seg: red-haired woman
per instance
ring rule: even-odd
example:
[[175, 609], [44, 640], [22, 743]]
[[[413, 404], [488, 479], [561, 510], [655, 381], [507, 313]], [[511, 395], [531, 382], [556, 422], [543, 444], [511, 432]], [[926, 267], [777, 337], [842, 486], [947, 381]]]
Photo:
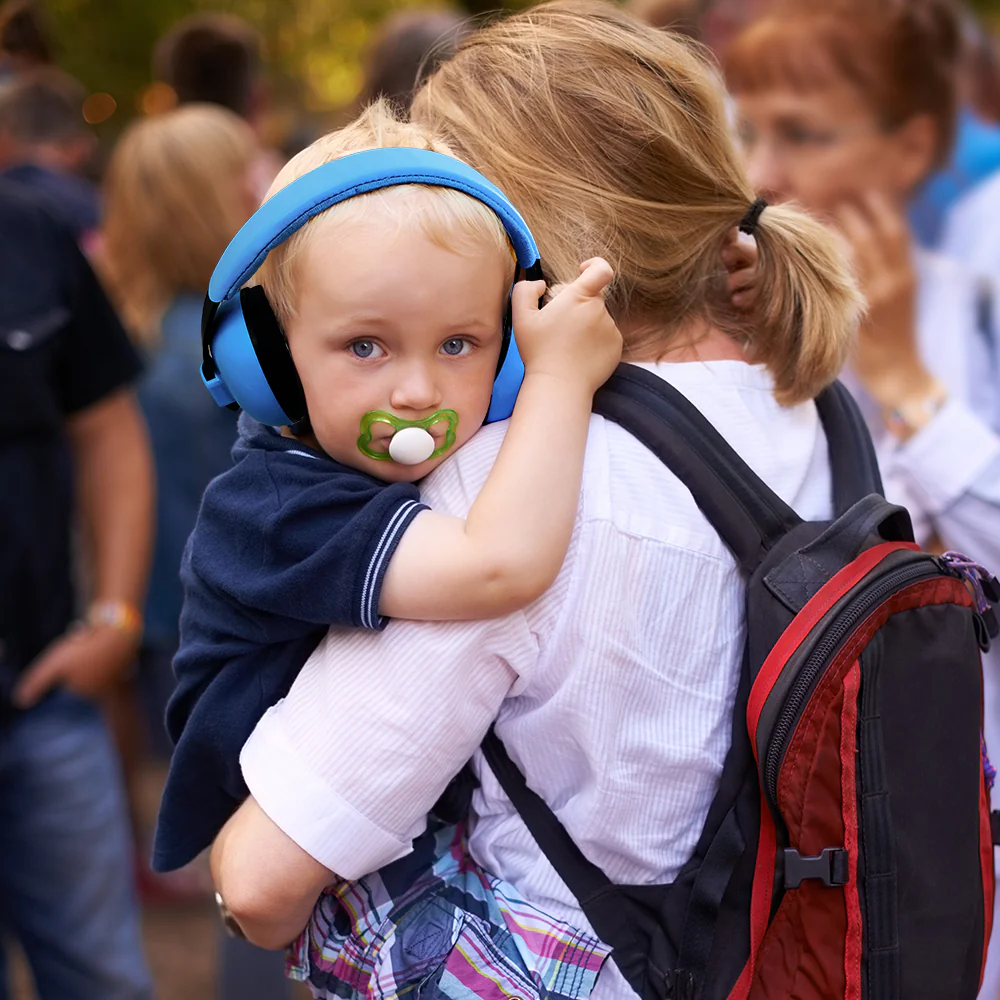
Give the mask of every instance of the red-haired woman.
[[[725, 55], [727, 85], [734, 98], [752, 184], [769, 200], [795, 200], [839, 229], [850, 249], [870, 307], [847, 378], [863, 406], [879, 452], [888, 497], [909, 507], [921, 542], [962, 550], [997, 571], [1000, 567], [1000, 389], [995, 310], [985, 286], [956, 263], [918, 250], [911, 239], [903, 211], [913, 191], [949, 154], [955, 128], [959, 27], [953, 7], [942, 0], [834, 0], [819, 6], [805, 0], [785, 0], [739, 36]], [[986, 738], [995, 749], [1000, 748], [1000, 663], [987, 664]], [[1000, 968], [986, 971], [996, 997]]]

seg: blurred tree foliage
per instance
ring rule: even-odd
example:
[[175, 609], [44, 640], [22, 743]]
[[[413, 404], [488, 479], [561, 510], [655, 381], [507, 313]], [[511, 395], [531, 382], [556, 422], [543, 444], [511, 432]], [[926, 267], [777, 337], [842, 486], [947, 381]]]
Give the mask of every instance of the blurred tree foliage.
[[[417, 6], [440, 6], [448, 0], [43, 0], [57, 42], [59, 63], [93, 90], [112, 94], [119, 108], [106, 127], [115, 132], [139, 108], [144, 88], [151, 82], [151, 54], [154, 43], [176, 20], [194, 11], [221, 10], [241, 15], [258, 28], [264, 40], [268, 72], [277, 107], [293, 107], [317, 114], [345, 107], [355, 98], [361, 84], [361, 59], [365, 45], [378, 23], [388, 13]], [[466, 0], [462, 8], [473, 14], [501, 5], [502, 0]], [[511, 6], [519, 6], [525, 0], [507, 0]]]
[[[115, 132], [138, 110], [144, 88], [151, 82], [150, 56], [155, 40], [178, 19], [195, 11], [222, 10], [241, 15], [257, 27], [262, 35], [275, 106], [318, 116], [347, 107], [360, 89], [361, 59], [367, 41], [380, 20], [388, 13], [409, 7], [447, 4], [450, 0], [43, 0], [56, 37], [60, 63], [93, 90], [112, 94], [119, 108], [101, 131]], [[473, 15], [500, 7], [520, 7], [531, 0], [451, 0]], [[970, 0], [973, 7], [995, 28], [1000, 27], [1000, 0]]]

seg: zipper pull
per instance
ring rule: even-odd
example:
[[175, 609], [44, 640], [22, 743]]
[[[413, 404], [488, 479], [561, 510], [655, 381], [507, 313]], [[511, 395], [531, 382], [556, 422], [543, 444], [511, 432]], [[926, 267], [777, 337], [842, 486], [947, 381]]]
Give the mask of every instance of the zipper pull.
[[991, 573], [979, 564], [961, 553], [950, 551], [943, 554], [940, 558], [950, 573], [965, 580], [972, 591], [975, 601], [976, 610], [983, 615], [992, 611], [992, 605], [1000, 602], [1000, 584]]
[[993, 605], [1000, 602], [1000, 584], [992, 574], [978, 563], [961, 553], [950, 551], [941, 555], [941, 561], [947, 571], [965, 581], [973, 594], [976, 614], [976, 630], [980, 646], [984, 651], [988, 650], [991, 638], [996, 638], [1000, 631], [1000, 626]]

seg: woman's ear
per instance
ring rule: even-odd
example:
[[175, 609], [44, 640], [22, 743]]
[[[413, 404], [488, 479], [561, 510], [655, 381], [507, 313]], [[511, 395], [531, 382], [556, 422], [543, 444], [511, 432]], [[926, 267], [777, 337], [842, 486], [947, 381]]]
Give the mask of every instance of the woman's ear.
[[909, 195], [934, 171], [940, 143], [939, 126], [932, 115], [918, 113], [892, 131], [892, 137], [896, 147], [893, 171], [895, 185], [901, 194]]

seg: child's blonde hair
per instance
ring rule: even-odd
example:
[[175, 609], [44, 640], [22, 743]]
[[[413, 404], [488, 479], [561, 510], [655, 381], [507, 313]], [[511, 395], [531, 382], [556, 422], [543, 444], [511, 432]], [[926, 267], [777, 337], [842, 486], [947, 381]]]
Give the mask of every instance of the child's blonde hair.
[[505, 18], [465, 40], [454, 57], [439, 68], [416, 96], [412, 116], [448, 140], [458, 154], [500, 186], [524, 215], [537, 240], [546, 271], [559, 282], [573, 279], [581, 259], [599, 253], [613, 264], [617, 275], [607, 301], [617, 320], [633, 320], [625, 348], [633, 353], [664, 350], [666, 343], [640, 343], [642, 324], [677, 324], [697, 318], [706, 318], [748, 345], [748, 357], [773, 372], [778, 400], [789, 405], [812, 397], [835, 377], [845, 361], [861, 310], [860, 295], [831, 233], [792, 206], [769, 206], [755, 227], [759, 252], [757, 306], [752, 325], [740, 319], [731, 308], [719, 252], [755, 197], [728, 131], [719, 80], [700, 52], [677, 36], [648, 27], [613, 5], [589, 0], [554, 0]]
[[217, 259], [251, 212], [250, 170], [259, 149], [251, 127], [236, 114], [216, 106], [192, 104], [131, 124], [119, 141], [109, 163], [104, 186], [104, 221], [97, 263], [126, 325], [140, 342], [156, 343], [161, 315], [177, 292], [188, 291], [204, 294]]
[[[492, 210], [474, 198], [454, 189], [425, 185], [401, 185], [354, 197], [321, 213], [270, 252], [248, 284], [262, 284], [277, 318], [284, 325], [295, 313], [296, 291], [296, 262], [305, 248], [330, 226], [366, 215], [377, 203], [380, 210], [388, 209], [396, 225], [418, 226], [432, 242], [454, 252], [482, 251], [483, 245], [505, 255], [513, 279], [514, 261], [502, 222]], [[401, 121], [388, 103], [379, 99], [368, 107], [352, 124], [318, 139], [288, 162], [272, 183], [267, 198], [308, 172], [324, 164], [356, 152], [379, 148], [418, 148], [453, 155], [450, 148], [421, 126]]]

